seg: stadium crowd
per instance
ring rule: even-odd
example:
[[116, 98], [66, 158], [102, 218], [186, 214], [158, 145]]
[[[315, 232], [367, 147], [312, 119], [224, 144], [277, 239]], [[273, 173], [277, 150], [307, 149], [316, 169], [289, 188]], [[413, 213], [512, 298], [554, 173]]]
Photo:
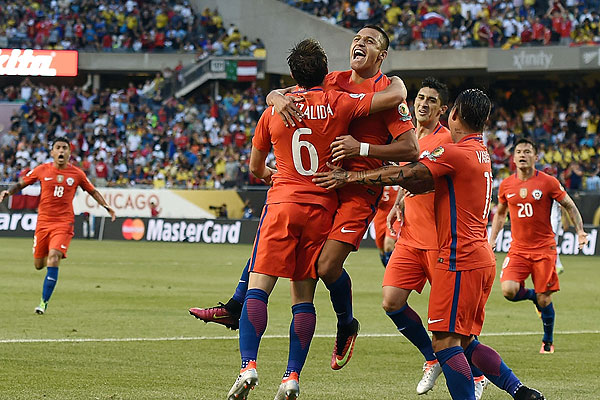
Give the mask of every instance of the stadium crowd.
[[600, 0], [554, 0], [550, 1], [530, 0], [424, 0], [420, 1], [408, 0], [282, 0], [290, 5], [300, 8], [330, 23], [356, 30], [367, 24], [383, 25], [391, 39], [391, 46], [395, 49], [409, 49], [420, 50], [445, 48], [490, 47], [510, 48], [522, 45], [587, 45], [600, 44]]
[[[158, 76], [140, 88], [131, 84], [124, 90], [90, 90], [80, 87], [71, 88], [40, 84], [36, 86], [26, 79], [19, 87], [6, 87], [0, 94], [0, 100], [23, 102], [0, 137], [0, 183], [14, 182], [25, 171], [47, 160], [48, 137], [65, 136], [71, 140], [74, 160], [99, 186], [120, 186], [141, 185], [157, 187], [204, 188], [230, 188], [261, 183], [248, 174], [249, 153], [254, 129], [265, 106], [265, 93], [252, 83], [247, 90], [233, 89], [215, 98], [207, 97], [196, 103], [173, 99], [163, 104], [160, 94], [162, 76]], [[499, 88], [492, 94], [496, 104], [486, 136], [494, 170], [495, 186], [514, 171], [510, 149], [520, 135], [535, 139], [540, 148], [538, 167], [561, 179], [566, 187], [573, 190], [600, 191], [600, 138], [598, 131], [600, 112], [597, 106], [597, 88], [566, 87], [555, 92], [550, 89], [522, 90]], [[571, 93], [571, 98], [560, 94]]]
[[0, 48], [65, 49], [74, 49], [87, 51], [148, 52], [158, 51], [198, 53], [199, 59], [209, 54], [222, 55], [250, 55], [255, 48], [263, 46], [260, 40], [252, 42], [233, 25], [226, 27], [217, 10], [206, 9], [197, 15], [187, 0], [152, 0], [148, 1], [132, 0], [123, 1], [105, 0], [98, 1], [84, 0], [60, 0], [29, 2], [23, 7], [20, 3], [1, 0], [0, 5]]

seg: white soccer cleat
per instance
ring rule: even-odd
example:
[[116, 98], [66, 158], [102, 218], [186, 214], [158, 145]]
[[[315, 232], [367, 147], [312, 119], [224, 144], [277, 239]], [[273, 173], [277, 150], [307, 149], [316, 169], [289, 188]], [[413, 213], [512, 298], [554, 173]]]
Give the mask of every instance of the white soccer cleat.
[[298, 373], [292, 372], [289, 377], [283, 379], [281, 384], [276, 395], [275, 396], [274, 400], [295, 400], [299, 397], [300, 389], [299, 390]]
[[490, 381], [484, 376], [474, 378], [475, 395], [475, 399], [477, 400], [481, 400], [483, 393], [484, 390], [488, 385]]
[[243, 369], [230, 390], [227, 399], [230, 400], [246, 400], [249, 393], [254, 387], [258, 385], [258, 375], [256, 369], [256, 363], [251, 361], [245, 369]]
[[434, 386], [436, 380], [442, 372], [442, 368], [440, 364], [437, 360], [432, 361], [426, 361], [423, 366], [423, 376], [417, 386], [417, 394], [421, 395], [426, 393], [431, 390]]
[[40, 303], [34, 310], [36, 314], [42, 315], [45, 313], [48, 303], [49, 302], [45, 302], [44, 303], [43, 298]]

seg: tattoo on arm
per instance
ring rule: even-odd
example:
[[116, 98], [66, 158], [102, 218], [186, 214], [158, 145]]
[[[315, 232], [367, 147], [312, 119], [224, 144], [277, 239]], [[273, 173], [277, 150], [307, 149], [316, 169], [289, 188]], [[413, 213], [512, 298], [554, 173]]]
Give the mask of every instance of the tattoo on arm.
[[583, 223], [581, 215], [575, 204], [568, 194], [563, 200], [561, 204], [567, 211], [577, 231], [583, 230]]
[[433, 176], [426, 166], [419, 162], [415, 162], [402, 167], [394, 166], [385, 166], [375, 170], [357, 172], [357, 183], [372, 185], [400, 185], [412, 193], [417, 194], [423, 193], [432, 190], [434, 187]]
[[17, 182], [17, 183], [10, 187], [8, 190], [9, 195], [11, 195], [11, 196], [17, 193], [26, 186], [21, 182]]

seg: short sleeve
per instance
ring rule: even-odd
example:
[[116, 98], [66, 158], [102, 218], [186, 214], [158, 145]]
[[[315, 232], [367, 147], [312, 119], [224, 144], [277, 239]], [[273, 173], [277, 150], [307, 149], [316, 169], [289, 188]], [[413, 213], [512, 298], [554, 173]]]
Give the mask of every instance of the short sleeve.
[[395, 139], [410, 130], [414, 128], [410, 111], [406, 102], [402, 102], [397, 108], [393, 108], [382, 112], [384, 120], [389, 131], [393, 138]]
[[549, 194], [551, 198], [559, 202], [560, 202], [566, 197], [567, 193], [564, 188], [557, 179], [551, 176], [549, 176], [549, 180], [548, 184], [549, 188]]
[[419, 162], [426, 166], [430, 171], [434, 178], [438, 178], [447, 175], [452, 175], [456, 171], [456, 167], [460, 161], [460, 153], [454, 144], [447, 145], [443, 145], [436, 148], [419, 160]]
[[271, 139], [268, 126], [269, 116], [274, 110], [272, 106], [269, 106], [263, 113], [256, 126], [254, 135], [252, 141], [252, 145], [257, 149], [264, 152], [269, 152], [271, 148]]
[[500, 183], [498, 195], [498, 199], [499, 203], [503, 203], [503, 204], [507, 203], [506, 192], [506, 180], [504, 180]]
[[84, 190], [89, 193], [91, 193], [95, 191], [96, 190], [95, 186], [91, 183], [84, 172], [80, 170], [78, 170], [78, 175], [79, 173], [80, 179], [79, 186]]
[[337, 107], [338, 113], [341, 109], [343, 115], [349, 115], [350, 119], [358, 118], [369, 115], [370, 110], [373, 97], [376, 93], [351, 93], [339, 92], [340, 96], [337, 102]]
[[29, 171], [22, 179], [25, 185], [30, 185], [41, 179], [40, 178], [41, 168], [43, 168], [43, 165], [40, 165], [35, 168]]

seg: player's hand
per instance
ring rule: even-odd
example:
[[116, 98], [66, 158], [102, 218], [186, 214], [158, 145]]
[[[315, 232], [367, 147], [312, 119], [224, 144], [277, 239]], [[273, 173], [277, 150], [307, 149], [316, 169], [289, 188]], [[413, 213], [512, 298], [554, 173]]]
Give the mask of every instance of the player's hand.
[[588, 240], [588, 235], [586, 232], [582, 231], [580, 232], [578, 232], [578, 246], [580, 250], [586, 245], [588, 244], [589, 238]]
[[272, 181], [272, 176], [278, 171], [274, 169], [266, 166], [267, 174], [266, 176], [262, 178], [262, 181], [266, 184], [270, 186], [272, 186], [273, 182]]
[[349, 135], [346, 135], [337, 137], [330, 145], [332, 149], [332, 161], [336, 162], [345, 158], [350, 158], [354, 157], [359, 156], [360, 150], [360, 143], [356, 139]]
[[106, 206], [105, 208], [110, 215], [111, 217], [111, 222], [114, 222], [116, 219], [116, 214], [114, 210], [109, 206]]
[[9, 192], [7, 191], [9, 190], [4, 190], [0, 192], [0, 203], [5, 199], [3, 198], [10, 196]]
[[496, 243], [497, 241], [494, 237], [494, 239], [490, 236], [489, 238], [488, 236], [488, 241], [493, 251], [495, 251], [496, 247]]
[[400, 232], [396, 232], [394, 228], [394, 223], [397, 221], [401, 222], [400, 223], [401, 226], [403, 222], [403, 216], [400, 205], [398, 204], [394, 204], [392, 208], [390, 210], [386, 218], [386, 223], [388, 230], [394, 235], [396, 235]]
[[268, 101], [273, 104], [274, 109], [282, 119], [286, 127], [290, 126], [295, 127], [296, 125], [295, 121], [302, 122], [302, 111], [297, 107], [296, 102], [302, 102], [306, 100], [302, 97], [298, 96], [286, 96], [274, 91], [278, 94], [269, 94], [269, 97]]
[[323, 187], [329, 190], [336, 189], [343, 186], [352, 180], [354, 172], [344, 170], [340, 167], [335, 166], [327, 162], [327, 166], [332, 170], [328, 172], [320, 172], [314, 174], [314, 178], [311, 180], [318, 186]]

